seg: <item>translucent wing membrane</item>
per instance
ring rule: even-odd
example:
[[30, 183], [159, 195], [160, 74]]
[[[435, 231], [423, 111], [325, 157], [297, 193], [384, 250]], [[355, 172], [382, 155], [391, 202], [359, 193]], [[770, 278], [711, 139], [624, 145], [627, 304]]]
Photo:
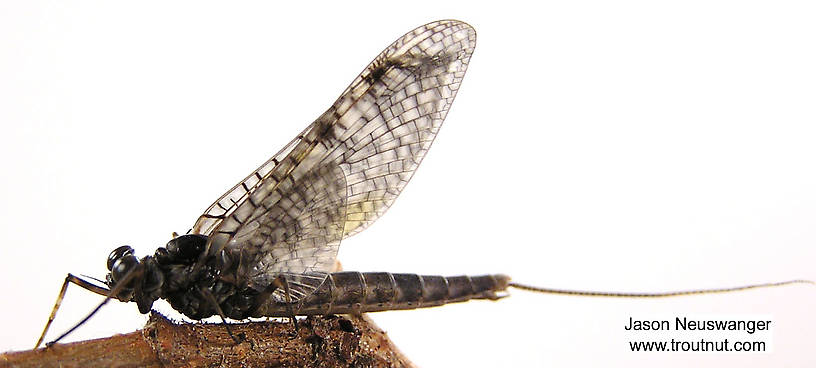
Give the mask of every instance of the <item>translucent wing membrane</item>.
[[410, 179], [433, 142], [459, 87], [475, 45], [475, 31], [463, 22], [448, 20], [429, 23], [406, 34], [384, 50], [351, 84], [331, 107], [281, 151], [217, 200], [196, 222], [193, 232], [209, 235], [211, 255], [226, 247], [240, 249], [242, 260], [242, 275], [256, 288], [263, 288], [279, 275], [286, 275], [296, 300], [314, 290], [333, 266], [341, 239], [365, 229], [387, 210]]
[[[292, 297], [296, 300], [318, 286], [326, 276], [327, 265], [333, 265], [339, 245], [342, 239], [345, 220], [346, 183], [344, 174], [338, 166], [318, 166], [295, 182], [283, 181], [270, 193], [268, 187], [261, 186], [249, 196], [248, 201], [257, 204], [253, 216], [237, 232], [228, 246], [240, 246], [242, 268], [238, 273], [248, 278], [251, 286], [262, 289], [268, 285], [280, 274], [285, 274]], [[283, 291], [278, 289], [274, 295], [283, 301]]]
[[248, 195], [258, 187], [283, 158], [287, 156], [311, 127], [310, 126], [270, 159], [224, 194], [205, 211], [198, 219], [192, 231], [193, 233], [209, 235], [228, 215], [234, 211], [236, 207], [246, 199]]

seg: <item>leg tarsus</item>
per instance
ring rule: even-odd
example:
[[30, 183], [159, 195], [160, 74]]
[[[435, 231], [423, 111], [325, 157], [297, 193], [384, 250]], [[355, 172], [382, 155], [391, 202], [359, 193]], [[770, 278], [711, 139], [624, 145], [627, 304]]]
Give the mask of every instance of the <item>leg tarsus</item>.
[[289, 286], [285, 276], [282, 274], [275, 278], [275, 279], [270, 286], [274, 286], [277, 288], [283, 288], [284, 292], [287, 312], [292, 323], [294, 330], [294, 335], [297, 336], [298, 330], [297, 320], [292, 307], [292, 301]]
[[[290, 336], [297, 337], [298, 325], [295, 313], [293, 308], [293, 304], [288, 282], [286, 279], [285, 275], [281, 274], [276, 277], [270, 284], [266, 286], [259, 296], [255, 299], [255, 303], [251, 309], [249, 314], [252, 315], [259, 308], [266, 303], [275, 290], [282, 289], [284, 292], [286, 307], [288, 316], [293, 326], [293, 330]], [[269, 318], [267, 315], [267, 321]]]
[[244, 339], [240, 339], [233, 334], [229, 324], [226, 320], [223, 312], [212, 293], [208, 289], [204, 288], [199, 288], [199, 293], [207, 299], [209, 303], [213, 306], [221, 319], [224, 326], [228, 334], [233, 341], [237, 344], [239, 344], [244, 341]]
[[67, 335], [86, 321], [112, 297], [113, 291], [106, 288], [95, 285], [76, 276], [68, 273], [61, 288], [54, 306], [45, 326], [34, 348], [38, 348], [44, 339], [45, 336], [56, 316], [56, 314], [64, 298], [69, 283], [72, 283], [92, 292], [106, 297], [106, 299], [99, 305], [84, 319], [68, 331], [53, 341], [46, 343], [46, 347], [49, 347]]
[[[54, 319], [63, 299], [69, 283], [70, 283], [73, 276], [69, 273], [66, 277], [58, 295], [57, 299], [51, 313], [43, 330], [40, 336], [35, 345], [34, 349], [37, 349], [39, 347], [43, 340]], [[45, 347], [50, 347], [52, 343], [48, 343]]]

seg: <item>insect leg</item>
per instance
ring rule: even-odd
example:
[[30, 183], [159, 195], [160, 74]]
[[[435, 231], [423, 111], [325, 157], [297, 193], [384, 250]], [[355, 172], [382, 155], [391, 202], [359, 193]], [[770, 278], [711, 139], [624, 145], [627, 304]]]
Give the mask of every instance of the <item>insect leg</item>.
[[288, 281], [286, 280], [285, 276], [281, 274], [277, 277], [275, 279], [270, 286], [274, 286], [277, 288], [283, 288], [285, 297], [287, 311], [292, 322], [294, 330], [296, 334], [298, 330], [298, 327], [296, 317], [292, 308], [292, 303]]
[[209, 303], [213, 305], [216, 311], [221, 319], [223, 324], [225, 327], [228, 334], [233, 340], [237, 344], [239, 344], [243, 341], [234, 336], [229, 325], [225, 319], [225, 315], [217, 301], [213, 295], [208, 289], [204, 288], [199, 288], [198, 291]]
[[106, 288], [100, 287], [69, 273], [66, 277], [58, 295], [58, 297], [41, 335], [38, 340], [34, 348], [38, 348], [42, 342], [50, 326], [54, 320], [66, 292], [69, 283], [72, 283], [97, 294], [107, 297], [110, 291]]
[[[124, 287], [133, 279], [142, 274], [144, 268], [140, 265], [132, 269], [110, 290], [91, 284], [70, 274], [66, 277], [66, 281], [64, 284], [55, 307], [57, 309], [61, 302], [69, 281], [95, 293], [106, 296], [107, 297], [83, 319], [67, 331], [52, 341], [45, 345], [49, 347], [61, 340], [86, 322], [116, 295], [121, 292]], [[53, 319], [50, 319], [44, 330], [40, 340], [44, 337], [45, 333]], [[52, 317], [56, 314], [56, 309], [52, 313]]]
[[251, 309], [249, 314], [252, 315], [259, 308], [266, 303], [275, 290], [279, 289], [279, 288], [284, 290], [285, 299], [288, 316], [291, 320], [293, 325], [295, 333], [299, 330], [293, 308], [292, 310], [292, 301], [288, 282], [284, 275], [279, 275], [269, 284], [265, 288], [255, 300], [255, 302]]

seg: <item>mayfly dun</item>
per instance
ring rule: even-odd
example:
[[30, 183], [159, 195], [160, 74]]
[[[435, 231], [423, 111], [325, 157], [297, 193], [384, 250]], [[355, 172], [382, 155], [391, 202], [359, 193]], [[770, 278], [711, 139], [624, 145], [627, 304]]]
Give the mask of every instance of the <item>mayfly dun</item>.
[[409, 181], [430, 148], [461, 85], [476, 42], [476, 33], [470, 25], [453, 19], [428, 23], [409, 32], [384, 49], [333, 103], [331, 107], [277, 153], [221, 196], [199, 217], [188, 234], [175, 237], [153, 254], [138, 258], [130, 246], [119, 246], [108, 255], [106, 276], [101, 286], [69, 273], [37, 345], [41, 344], [54, 318], [69, 283], [106, 297], [88, 316], [49, 344], [56, 343], [82, 324], [111, 299], [136, 303], [141, 314], [149, 312], [156, 300], [165, 299], [177, 311], [194, 320], [215, 316], [236, 321], [252, 317], [291, 317], [302, 315], [344, 314], [429, 307], [475, 299], [495, 300], [505, 296], [508, 286], [542, 292], [602, 296], [650, 297], [737, 290], [779, 284], [765, 284], [737, 288], [655, 294], [580, 292], [536, 288], [513, 283], [503, 274], [446, 277], [380, 272], [332, 272], [340, 242], [368, 227], [389, 209]]

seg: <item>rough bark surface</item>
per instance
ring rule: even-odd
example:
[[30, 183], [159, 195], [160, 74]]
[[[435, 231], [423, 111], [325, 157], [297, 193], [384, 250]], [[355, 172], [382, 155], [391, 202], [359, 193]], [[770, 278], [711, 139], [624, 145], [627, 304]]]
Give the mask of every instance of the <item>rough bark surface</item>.
[[240, 344], [235, 344], [222, 324], [176, 323], [153, 311], [144, 329], [126, 334], [26, 351], [0, 354], [0, 367], [261, 367], [414, 367], [399, 351], [382, 331], [366, 316], [342, 316], [310, 317], [299, 321], [296, 334], [290, 323], [276, 322], [250, 322], [230, 325], [232, 332], [243, 340]]

